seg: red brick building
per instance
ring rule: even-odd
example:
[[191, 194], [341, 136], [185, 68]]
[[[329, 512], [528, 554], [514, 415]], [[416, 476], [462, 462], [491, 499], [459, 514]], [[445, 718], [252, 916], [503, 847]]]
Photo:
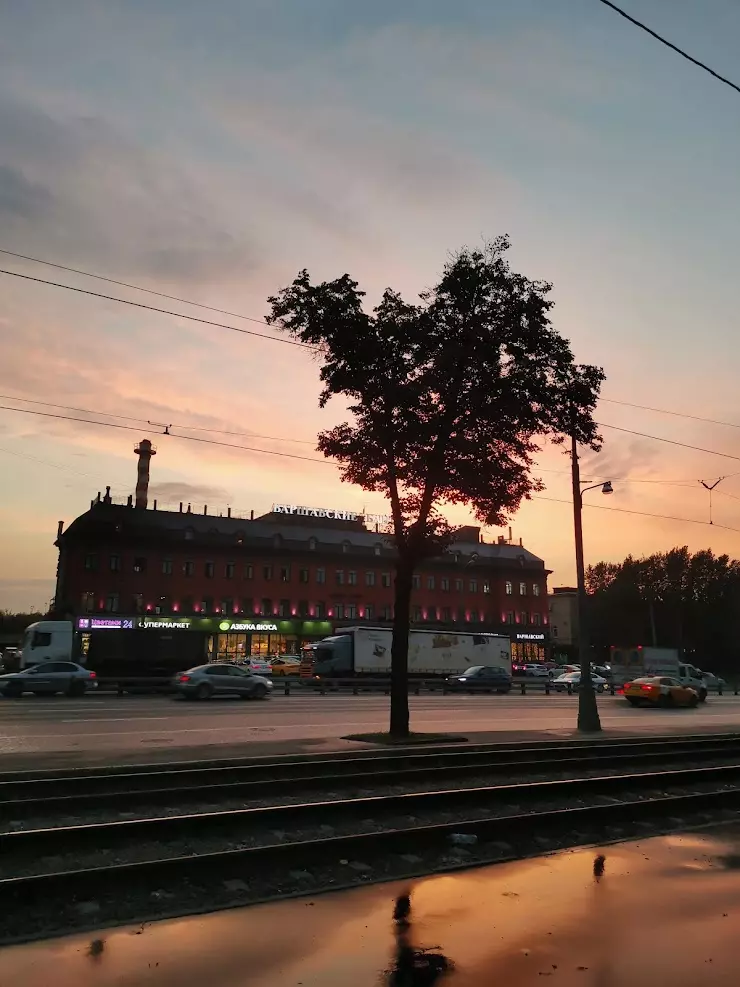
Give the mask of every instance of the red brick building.
[[[338, 626], [360, 623], [388, 625], [393, 617], [395, 551], [391, 540], [358, 517], [339, 511], [273, 512], [251, 520], [182, 510], [165, 511], [139, 506], [114, 504], [107, 494], [58, 534], [59, 562], [55, 601], [57, 614], [76, 620], [80, 629], [132, 627], [158, 632], [200, 630], [208, 656], [296, 652], [305, 641], [325, 636]], [[519, 544], [482, 542], [479, 527], [462, 528], [448, 554], [426, 562], [416, 577], [412, 600], [412, 624], [421, 627], [476, 630], [510, 634], [517, 658], [544, 657], [548, 619], [547, 570], [543, 561]]]

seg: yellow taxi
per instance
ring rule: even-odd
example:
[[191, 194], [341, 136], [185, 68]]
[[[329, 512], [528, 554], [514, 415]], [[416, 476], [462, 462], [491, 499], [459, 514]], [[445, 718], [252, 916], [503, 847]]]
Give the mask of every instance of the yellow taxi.
[[274, 657], [271, 661], [271, 673], [273, 677], [278, 676], [296, 676], [300, 675], [300, 658], [296, 656], [290, 656], [285, 655]]
[[683, 706], [696, 707], [700, 701], [698, 693], [692, 688], [683, 685], [676, 680], [669, 677], [653, 676], [637, 678], [624, 684], [623, 693], [626, 700], [633, 706], [643, 705], [665, 707]]

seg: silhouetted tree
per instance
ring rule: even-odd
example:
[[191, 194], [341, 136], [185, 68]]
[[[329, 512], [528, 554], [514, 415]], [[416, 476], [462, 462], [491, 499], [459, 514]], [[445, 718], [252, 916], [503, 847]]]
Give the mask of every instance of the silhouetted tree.
[[397, 552], [392, 653], [390, 733], [404, 738], [409, 732], [407, 658], [413, 573], [424, 558], [440, 554], [449, 543], [453, 532], [438, 510], [443, 504], [467, 504], [482, 524], [499, 527], [541, 483], [531, 475], [533, 459], [546, 435], [559, 442], [564, 434], [575, 435], [579, 443], [598, 449], [599, 440], [592, 414], [604, 376], [596, 366], [576, 366], [568, 342], [553, 329], [550, 320], [549, 284], [530, 280], [512, 271], [504, 259], [509, 240], [501, 236], [481, 250], [463, 250], [448, 262], [438, 283], [411, 305], [389, 288], [371, 314], [363, 310], [364, 293], [348, 275], [314, 286], [306, 270], [269, 301], [272, 307], [267, 321], [316, 349], [321, 361], [321, 408], [335, 395], [347, 399], [353, 419], [318, 435], [318, 449], [339, 462], [344, 480], [386, 495], [390, 503]]

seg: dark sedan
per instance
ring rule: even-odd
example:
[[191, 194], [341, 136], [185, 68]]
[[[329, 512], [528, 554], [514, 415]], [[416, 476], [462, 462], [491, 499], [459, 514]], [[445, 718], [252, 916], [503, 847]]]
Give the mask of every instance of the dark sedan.
[[219, 662], [194, 667], [175, 676], [173, 683], [176, 692], [188, 699], [208, 700], [215, 695], [235, 695], [244, 698], [264, 699], [268, 697], [273, 687], [272, 682], [245, 669], [229, 663]]
[[446, 678], [445, 683], [447, 691], [461, 691], [468, 692], [481, 691], [496, 692], [501, 694], [510, 693], [512, 686], [512, 679], [507, 670], [497, 666], [471, 666], [458, 675]]

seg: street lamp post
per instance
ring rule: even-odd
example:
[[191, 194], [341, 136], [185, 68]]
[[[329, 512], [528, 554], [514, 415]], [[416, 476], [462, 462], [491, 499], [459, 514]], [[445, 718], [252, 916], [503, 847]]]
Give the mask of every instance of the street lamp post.
[[588, 621], [586, 611], [587, 602], [586, 597], [582, 518], [582, 497], [585, 492], [600, 487], [603, 494], [611, 494], [613, 489], [610, 481], [582, 488], [576, 438], [571, 439], [572, 480], [577, 587], [578, 629], [580, 676], [578, 715], [578, 729], [583, 732], [600, 732], [601, 727], [591, 673], [590, 649]]

